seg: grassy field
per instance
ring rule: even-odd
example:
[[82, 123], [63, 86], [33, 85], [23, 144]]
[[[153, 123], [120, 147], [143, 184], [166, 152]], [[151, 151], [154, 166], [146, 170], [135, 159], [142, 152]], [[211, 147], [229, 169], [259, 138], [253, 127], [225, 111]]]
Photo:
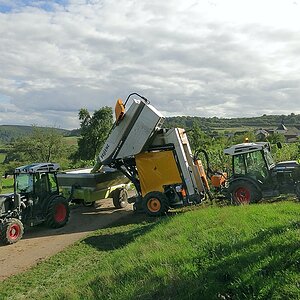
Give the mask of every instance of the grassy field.
[[68, 145], [73, 145], [77, 146], [78, 138], [79, 137], [70, 136], [72, 137], [64, 137], [64, 142]]
[[1, 178], [2, 189], [2, 193], [9, 193], [13, 191], [13, 187], [14, 181], [12, 177], [7, 177], [9, 178]]
[[4, 159], [5, 161], [6, 154], [7, 153], [0, 153], [0, 163], [3, 163]]
[[176, 213], [157, 219], [147, 218], [143, 215], [137, 215], [129, 220], [124, 220], [109, 228], [99, 230], [64, 251], [26, 272], [0, 283], [0, 299], [153, 299], [300, 299], [300, 204], [291, 202], [234, 207], [213, 207], [193, 209], [184, 213]]

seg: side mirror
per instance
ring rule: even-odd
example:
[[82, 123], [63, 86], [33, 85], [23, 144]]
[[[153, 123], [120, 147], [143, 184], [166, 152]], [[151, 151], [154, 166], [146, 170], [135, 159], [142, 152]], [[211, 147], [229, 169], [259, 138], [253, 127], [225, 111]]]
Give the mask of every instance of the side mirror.
[[278, 149], [282, 149], [282, 143], [280, 142], [275, 143], [277, 144]]

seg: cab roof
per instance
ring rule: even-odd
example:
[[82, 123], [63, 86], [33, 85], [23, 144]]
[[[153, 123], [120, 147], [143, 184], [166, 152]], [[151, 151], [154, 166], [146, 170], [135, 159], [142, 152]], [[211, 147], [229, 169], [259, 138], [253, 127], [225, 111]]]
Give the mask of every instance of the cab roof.
[[266, 148], [270, 151], [270, 144], [267, 142], [257, 142], [255, 143], [243, 143], [235, 145], [232, 146], [224, 150], [224, 152], [226, 155], [230, 155], [232, 156], [241, 154], [246, 153], [258, 151], [262, 150]]
[[32, 164], [19, 167], [15, 169], [15, 173], [31, 173], [48, 172], [54, 172], [58, 171], [60, 167], [59, 164], [55, 163], [36, 163]]

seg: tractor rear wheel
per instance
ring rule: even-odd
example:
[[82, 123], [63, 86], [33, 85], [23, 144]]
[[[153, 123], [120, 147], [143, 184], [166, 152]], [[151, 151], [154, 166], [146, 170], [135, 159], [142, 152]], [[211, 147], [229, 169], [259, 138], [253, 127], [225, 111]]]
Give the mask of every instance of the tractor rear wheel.
[[160, 192], [148, 192], [150, 193], [146, 194], [143, 200], [143, 204], [144, 210], [148, 215], [153, 216], [160, 216], [164, 214], [168, 211], [169, 207], [169, 203], [168, 199], [165, 194], [164, 194]]
[[121, 189], [117, 189], [112, 192], [113, 203], [116, 209], [117, 208], [123, 208], [127, 206], [128, 204], [128, 194], [126, 189], [122, 188]]
[[70, 212], [68, 200], [63, 197], [57, 197], [52, 199], [48, 207], [48, 210], [46, 218], [46, 223], [49, 227], [54, 228], [59, 228], [64, 226], [68, 221]]
[[231, 198], [236, 205], [246, 205], [252, 203], [258, 202], [262, 197], [262, 196], [258, 189], [252, 183], [243, 180], [237, 181], [236, 181], [229, 185], [229, 193], [231, 194]]
[[24, 227], [22, 223], [19, 219], [13, 218], [12, 218], [0, 225], [0, 240], [5, 244], [11, 244], [15, 243], [21, 239], [23, 235], [24, 231]]

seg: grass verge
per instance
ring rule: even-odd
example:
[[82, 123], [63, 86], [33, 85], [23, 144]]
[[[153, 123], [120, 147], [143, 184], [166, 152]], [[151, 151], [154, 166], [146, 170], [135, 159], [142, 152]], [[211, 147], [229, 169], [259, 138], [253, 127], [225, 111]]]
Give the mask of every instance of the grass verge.
[[194, 209], [190, 211], [157, 219], [146, 219], [144, 215], [120, 222], [109, 228], [98, 230], [86, 238], [26, 272], [0, 283], [0, 299], [212, 299], [300, 299], [300, 204], [291, 202], [265, 204], [237, 207]]

